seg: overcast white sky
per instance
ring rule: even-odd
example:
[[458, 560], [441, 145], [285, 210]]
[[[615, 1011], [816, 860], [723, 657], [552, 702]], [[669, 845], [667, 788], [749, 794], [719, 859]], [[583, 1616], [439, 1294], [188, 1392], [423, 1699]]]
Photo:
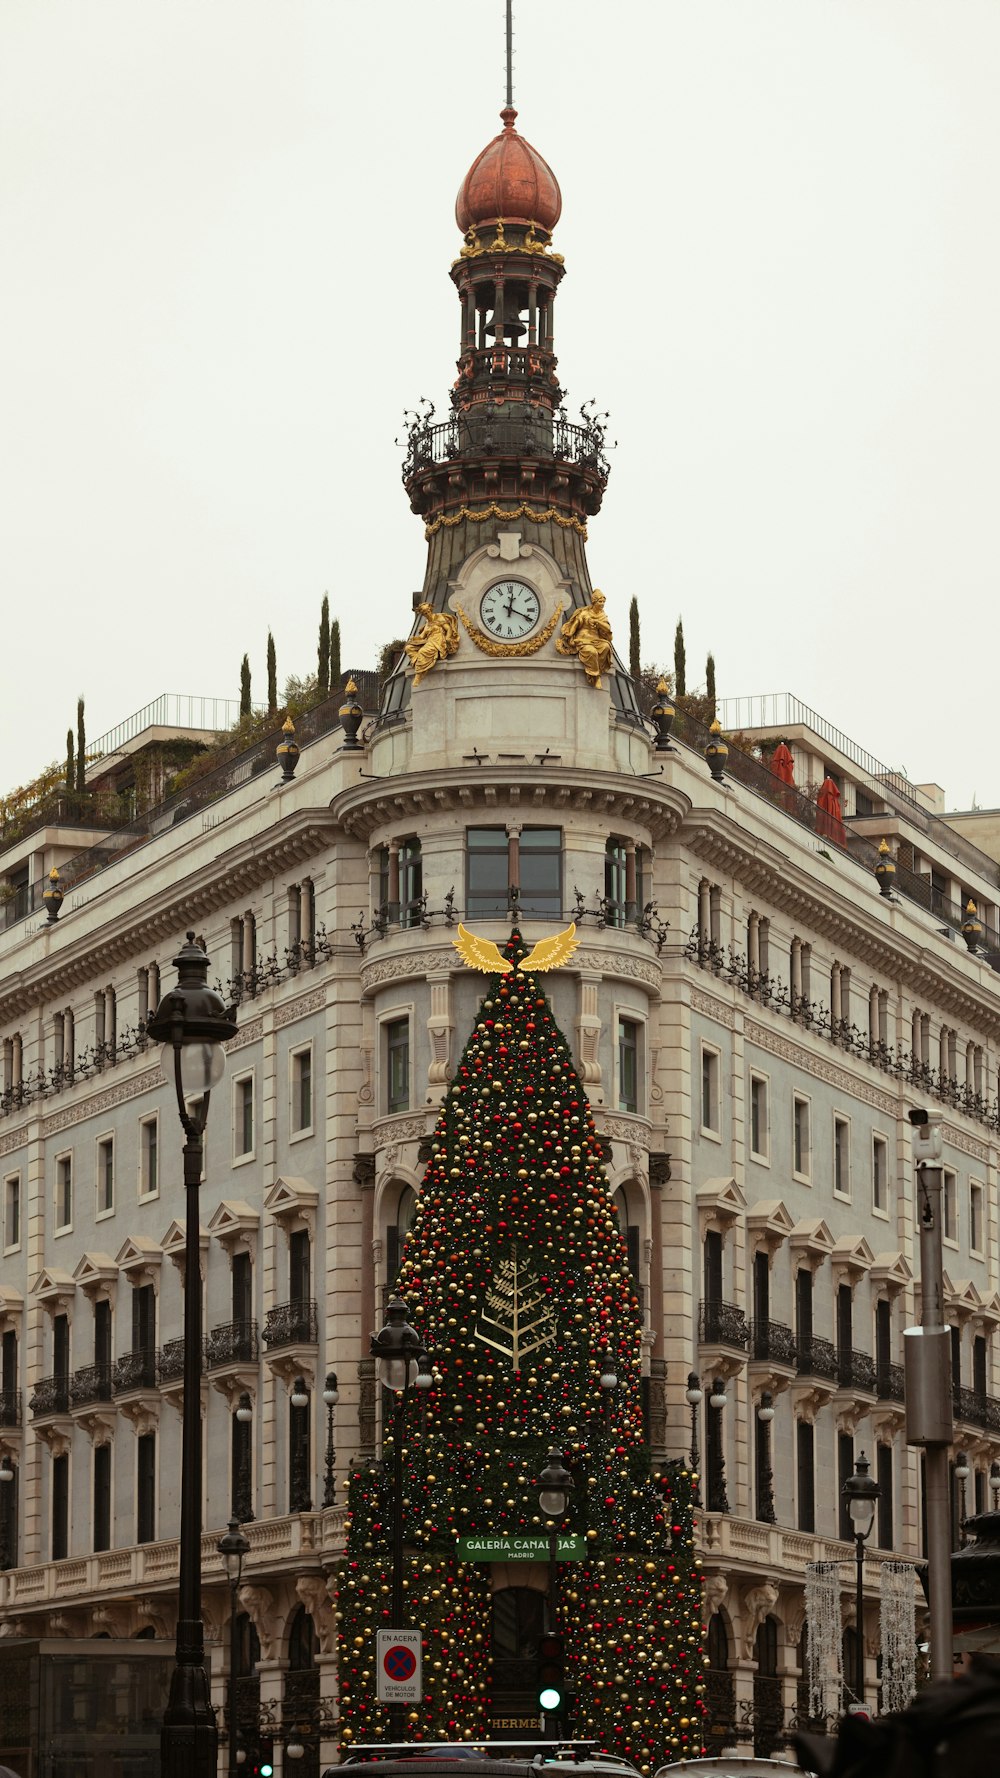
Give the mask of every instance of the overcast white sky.
[[[0, 15], [0, 536], [3, 627], [0, 788], [9, 789], [61, 754], [82, 692], [91, 738], [166, 690], [235, 696], [245, 648], [262, 696], [267, 627], [275, 632], [280, 676], [312, 669], [322, 593], [342, 622], [345, 664], [371, 666], [383, 641], [407, 629], [426, 548], [399, 482], [401, 410], [428, 394], [443, 411], [457, 349], [454, 194], [471, 159], [496, 131], [503, 97], [503, 0], [3, 0]], [[669, 664], [676, 616], [684, 616], [690, 684], [713, 649], [721, 695], [790, 689], [889, 764], [945, 785], [951, 807], [1000, 804], [995, 722], [1000, 272], [996, 195], [1000, 148], [1000, 7], [991, 0], [516, 0], [515, 96], [521, 129], [555, 167], [565, 202], [555, 244], [567, 257], [556, 344], [572, 407], [596, 395], [619, 442], [603, 512], [591, 525], [590, 561], [625, 649], [629, 597], [639, 596], [644, 657]]]

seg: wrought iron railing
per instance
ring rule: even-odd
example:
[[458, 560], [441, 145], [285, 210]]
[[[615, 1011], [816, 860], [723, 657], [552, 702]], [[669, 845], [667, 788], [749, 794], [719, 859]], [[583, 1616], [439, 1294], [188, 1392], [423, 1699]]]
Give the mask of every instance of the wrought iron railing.
[[19, 1389], [0, 1391], [0, 1427], [11, 1428], [20, 1426], [22, 1418], [22, 1395]]
[[722, 1344], [733, 1346], [745, 1351], [749, 1344], [749, 1326], [744, 1311], [735, 1305], [719, 1301], [701, 1301], [699, 1308], [699, 1343], [711, 1345]]
[[263, 1333], [264, 1345], [270, 1349], [296, 1344], [316, 1344], [318, 1337], [318, 1317], [316, 1301], [295, 1301], [274, 1307], [266, 1315]]
[[79, 1369], [73, 1373], [70, 1385], [70, 1401], [73, 1408], [92, 1403], [109, 1403], [112, 1399], [112, 1367], [110, 1363], [98, 1363]]
[[705, 1691], [704, 1695], [705, 1707], [704, 1736], [710, 1750], [716, 1750], [728, 1745], [734, 1740], [736, 1721], [735, 1686], [733, 1674], [726, 1670], [708, 1668], [704, 1675]]
[[853, 1388], [872, 1393], [876, 1393], [876, 1366], [873, 1358], [865, 1353], [837, 1347], [837, 1379], [840, 1387]]
[[161, 1384], [167, 1384], [182, 1379], [184, 1366], [184, 1338], [177, 1338], [166, 1343], [157, 1354], [156, 1363], [157, 1380]]
[[205, 1337], [205, 1361], [208, 1368], [235, 1363], [249, 1364], [257, 1361], [259, 1350], [259, 1333], [257, 1320], [240, 1320], [212, 1328]]
[[799, 1372], [832, 1381], [838, 1380], [838, 1355], [835, 1347], [830, 1341], [814, 1335], [799, 1335], [796, 1340], [797, 1367]]
[[890, 1362], [876, 1364], [876, 1392], [879, 1399], [900, 1402], [904, 1401], [905, 1391], [904, 1367], [900, 1364]]
[[153, 1389], [156, 1385], [156, 1355], [154, 1350], [137, 1350], [120, 1355], [114, 1363], [113, 1392], [115, 1396], [139, 1389]]
[[61, 1373], [36, 1381], [29, 1404], [30, 1411], [34, 1419], [54, 1414], [67, 1413], [69, 1409], [69, 1375]]
[[770, 1321], [753, 1321], [751, 1328], [751, 1355], [755, 1360], [768, 1361], [795, 1367], [797, 1354], [795, 1336], [791, 1328], [779, 1323]]
[[583, 424], [571, 422], [562, 409], [554, 412], [530, 403], [513, 404], [521, 410], [513, 414], [490, 401], [436, 425], [421, 415], [408, 428], [402, 478], [407, 483], [422, 470], [445, 464], [457, 458], [514, 454], [546, 456], [592, 468], [605, 479], [611, 471], [606, 452], [611, 448], [600, 416], [583, 413]]

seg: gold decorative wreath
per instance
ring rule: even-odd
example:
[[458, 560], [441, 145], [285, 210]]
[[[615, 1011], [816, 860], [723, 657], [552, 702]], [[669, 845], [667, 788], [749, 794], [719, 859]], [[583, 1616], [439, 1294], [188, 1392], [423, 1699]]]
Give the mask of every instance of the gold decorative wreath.
[[537, 973], [557, 968], [569, 961], [579, 944], [574, 923], [560, 933], [538, 941], [517, 966], [505, 957], [495, 942], [473, 935], [461, 922], [458, 927], [458, 938], [452, 941], [462, 960], [468, 967], [492, 974], [507, 974], [516, 968]]
[[505, 509], [492, 502], [488, 507], [474, 511], [463, 505], [454, 515], [442, 515], [425, 527], [425, 540], [429, 540], [442, 527], [451, 528], [466, 520], [475, 523], [485, 522], [493, 518], [508, 520], [526, 518], [540, 524], [551, 521], [565, 529], [575, 529], [585, 541], [588, 535], [586, 524], [574, 516], [562, 515], [553, 506], [538, 512], [523, 504], [511, 509]]
[[480, 650], [492, 656], [527, 656], [537, 652], [552, 634], [562, 612], [557, 608], [550, 620], [537, 635], [516, 643], [504, 643], [496, 641], [474, 624], [461, 606], [456, 604], [456, 609], [470, 637]]

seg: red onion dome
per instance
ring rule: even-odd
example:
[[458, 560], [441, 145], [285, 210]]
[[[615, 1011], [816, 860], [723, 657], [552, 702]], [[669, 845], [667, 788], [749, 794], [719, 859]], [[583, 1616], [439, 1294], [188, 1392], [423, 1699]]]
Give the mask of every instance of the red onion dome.
[[514, 128], [517, 111], [508, 106], [500, 114], [505, 128], [481, 152], [473, 162], [461, 185], [456, 202], [456, 221], [463, 234], [471, 227], [500, 220], [524, 223], [534, 222], [549, 232], [553, 229], [561, 213], [561, 192], [554, 173], [542, 156]]

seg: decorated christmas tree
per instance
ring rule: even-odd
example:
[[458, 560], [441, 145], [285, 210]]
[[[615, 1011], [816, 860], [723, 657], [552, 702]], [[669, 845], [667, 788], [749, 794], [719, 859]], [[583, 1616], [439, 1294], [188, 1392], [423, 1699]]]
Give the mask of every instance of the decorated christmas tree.
[[[491, 1570], [486, 1564], [462, 1559], [459, 1540], [479, 1533], [502, 1539], [547, 1532], [537, 1482], [551, 1448], [558, 1449], [575, 1482], [562, 1531], [579, 1534], [585, 1554], [557, 1566], [557, 1619], [565, 1639], [567, 1688], [575, 1697], [572, 1730], [650, 1770], [667, 1758], [699, 1755], [703, 1743], [701, 1584], [693, 1552], [691, 1475], [678, 1463], [652, 1474], [644, 1441], [640, 1381], [642, 1320], [589, 1103], [536, 975], [568, 957], [570, 933], [540, 942], [528, 956], [516, 930], [503, 951], [460, 930], [465, 961], [495, 971], [442, 1110], [396, 1287], [434, 1365], [435, 1387], [412, 1395], [406, 1409], [403, 1506], [406, 1619], [423, 1633], [424, 1696], [406, 1715], [412, 1740], [486, 1739], [491, 1731]], [[345, 1742], [386, 1739], [389, 1716], [376, 1700], [376, 1630], [390, 1627], [391, 1463], [350, 1477], [347, 1552], [339, 1582], [341, 1715]]]

